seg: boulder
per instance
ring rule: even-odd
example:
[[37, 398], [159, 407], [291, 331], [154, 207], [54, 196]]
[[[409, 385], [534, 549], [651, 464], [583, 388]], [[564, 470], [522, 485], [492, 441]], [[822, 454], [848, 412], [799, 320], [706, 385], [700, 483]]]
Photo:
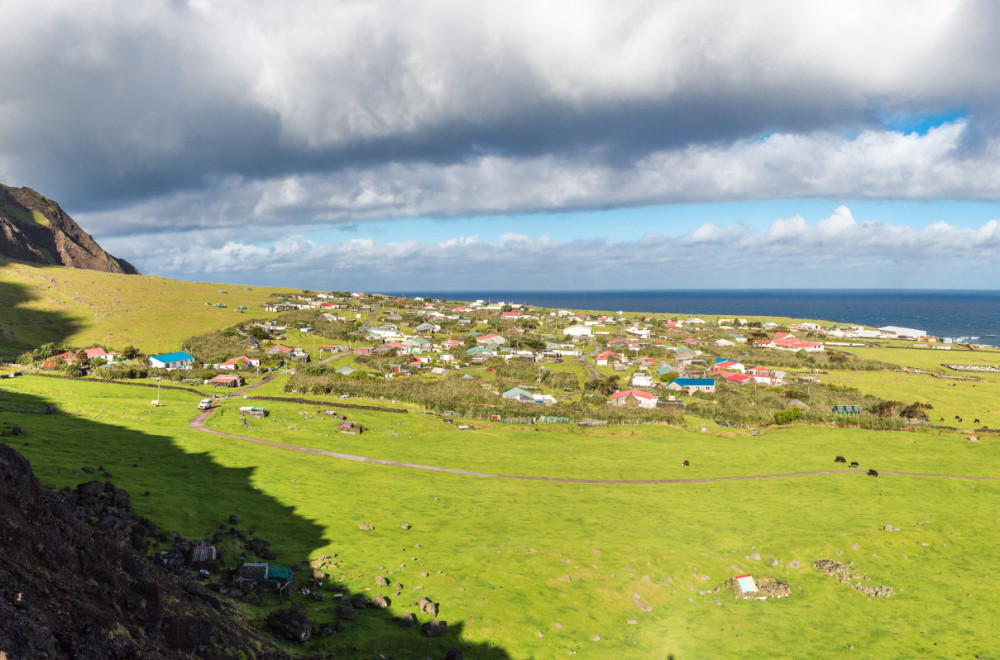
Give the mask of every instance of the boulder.
[[423, 612], [433, 617], [437, 616], [439, 609], [439, 605], [431, 600], [424, 597], [421, 597], [417, 603], [421, 610]]
[[375, 608], [380, 609], [385, 609], [390, 605], [390, 600], [380, 595], [375, 595], [370, 601], [370, 605]]
[[410, 613], [405, 613], [396, 619], [400, 627], [407, 628], [413, 628], [416, 624], [416, 618], [414, 614]]
[[277, 633], [289, 640], [304, 643], [310, 638], [312, 626], [304, 612], [300, 609], [293, 607], [285, 610], [277, 610], [268, 615], [267, 622]]
[[429, 637], [435, 637], [443, 635], [446, 632], [447, 622], [435, 619], [423, 624], [422, 629], [425, 635]]
[[353, 620], [357, 617], [356, 611], [349, 603], [344, 605], [338, 606], [337, 611], [337, 615], [339, 619], [346, 620]]
[[756, 560], [760, 560], [761, 559], [761, 555], [759, 553], [755, 552], [747, 556], [748, 559]]
[[375, 582], [376, 580], [376, 585], [379, 587], [385, 587], [389, 585], [388, 581], [385, 577], [381, 576], [377, 576]]
[[409, 524], [404, 522], [405, 523], [401, 523], [401, 529], [405, 530], [409, 530], [411, 527]]
[[350, 605], [356, 609], [365, 609], [369, 606], [370, 602], [365, 596], [359, 595], [350, 599]]
[[373, 525], [366, 523], [360, 523], [359, 525], [359, 529], [363, 531], [370, 531], [374, 529]]

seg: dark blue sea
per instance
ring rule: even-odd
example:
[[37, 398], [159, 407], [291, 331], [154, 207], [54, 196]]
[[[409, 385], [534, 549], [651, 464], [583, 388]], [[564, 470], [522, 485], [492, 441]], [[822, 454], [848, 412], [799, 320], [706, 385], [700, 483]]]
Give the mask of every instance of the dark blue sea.
[[675, 315], [717, 314], [736, 316], [779, 316], [857, 324], [876, 327], [890, 325], [921, 329], [934, 336], [968, 340], [981, 344], [1000, 345], [1000, 291], [832, 290], [672, 290], [668, 291], [423, 291], [394, 292], [399, 295], [466, 301], [483, 300], [527, 304], [544, 307], [588, 310], [644, 312]]

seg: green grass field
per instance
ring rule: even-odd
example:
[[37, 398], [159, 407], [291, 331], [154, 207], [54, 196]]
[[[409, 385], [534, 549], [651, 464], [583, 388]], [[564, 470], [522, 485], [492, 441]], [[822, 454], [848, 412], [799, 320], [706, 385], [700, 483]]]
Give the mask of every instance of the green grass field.
[[[397, 616], [422, 594], [439, 602], [450, 632], [437, 641], [397, 628], [380, 615], [362, 613], [343, 635], [316, 642], [342, 656], [441, 657], [449, 646], [468, 643], [467, 657], [735, 657], [991, 657], [1000, 645], [995, 549], [1000, 541], [1000, 482], [852, 474], [708, 483], [648, 485], [598, 485], [493, 479], [348, 462], [227, 439], [187, 428], [199, 397], [178, 391], [162, 392], [163, 408], [150, 408], [148, 389], [30, 376], [0, 381], [0, 424], [18, 423], [29, 432], [13, 445], [28, 456], [42, 481], [62, 487], [90, 478], [78, 468], [101, 465], [133, 493], [134, 506], [162, 526], [195, 537], [210, 533], [233, 512], [270, 542], [285, 564], [334, 552], [340, 567], [334, 578], [355, 591], [374, 593], [376, 574], [405, 585], [388, 610]], [[605, 478], [728, 476], [833, 469], [837, 453], [879, 470], [1000, 477], [1000, 443], [988, 436], [973, 444], [960, 434], [891, 433], [792, 426], [756, 437], [657, 426], [613, 428], [583, 433], [562, 426], [537, 429], [476, 423], [477, 431], [459, 432], [430, 415], [344, 412], [373, 429], [361, 436], [337, 434], [315, 406], [266, 401], [273, 414], [243, 430], [229, 401], [212, 426], [277, 441], [391, 459], [500, 473]], [[709, 591], [742, 571], [788, 579], [792, 597], [768, 602], [740, 601]], [[865, 584], [893, 586], [896, 596], [872, 600], [811, 568], [811, 561], [827, 557], [849, 562]], [[309, 616], [319, 622], [333, 619], [335, 605], [308, 603]], [[51, 416], [33, 413], [52, 401], [65, 413]], [[362, 521], [375, 525], [372, 532], [357, 529]]]
[[[100, 345], [111, 350], [133, 344], [142, 351], [156, 353], [180, 350], [181, 342], [189, 337], [233, 325], [249, 317], [259, 318], [275, 316], [262, 311], [261, 305], [269, 300], [271, 294], [285, 289], [177, 281], [151, 276], [124, 275], [0, 260], [0, 355], [14, 354], [49, 341], [76, 347]], [[247, 315], [233, 312], [239, 304], [249, 307]], [[225, 308], [210, 307], [206, 302], [226, 304]]]

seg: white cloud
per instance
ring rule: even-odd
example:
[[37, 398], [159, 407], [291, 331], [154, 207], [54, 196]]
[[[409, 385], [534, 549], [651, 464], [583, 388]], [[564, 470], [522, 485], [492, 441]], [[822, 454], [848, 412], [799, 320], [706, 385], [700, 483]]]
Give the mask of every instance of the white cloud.
[[967, 287], [971, 277], [987, 286], [1000, 286], [1000, 267], [996, 258], [1000, 240], [1000, 222], [993, 220], [974, 230], [941, 223], [919, 229], [870, 221], [857, 222], [845, 206], [813, 225], [798, 218], [775, 220], [764, 232], [742, 225], [719, 227], [708, 223], [681, 237], [650, 234], [637, 241], [587, 240], [561, 241], [518, 234], [503, 235], [497, 243], [484, 243], [474, 236], [458, 237], [435, 243], [417, 241], [379, 242], [369, 238], [348, 240], [337, 244], [318, 244], [296, 235], [284, 238], [268, 248], [231, 241], [215, 248], [198, 244], [181, 253], [166, 247], [155, 237], [150, 239], [151, 251], [144, 266], [147, 270], [184, 279], [230, 279], [238, 282], [280, 284], [316, 289], [382, 288], [387, 289], [575, 289], [579, 288], [632, 289], [673, 287], [696, 288], [900, 287], [904, 288]]

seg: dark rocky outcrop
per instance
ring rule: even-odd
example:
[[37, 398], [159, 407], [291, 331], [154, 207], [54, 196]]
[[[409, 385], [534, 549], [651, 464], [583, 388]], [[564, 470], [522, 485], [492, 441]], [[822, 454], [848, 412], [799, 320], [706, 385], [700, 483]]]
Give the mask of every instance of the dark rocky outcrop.
[[81, 229], [72, 218], [63, 211], [57, 203], [28, 188], [14, 188], [0, 184], [0, 257], [14, 260], [123, 274], [138, 274], [138, 270], [129, 262], [112, 256], [102, 249], [91, 236]]
[[0, 650], [9, 658], [169, 658], [178, 657], [227, 658], [239, 655], [261, 658], [287, 657], [268, 639], [260, 636], [241, 620], [238, 611], [191, 579], [169, 574], [162, 565], [144, 554], [158, 529], [151, 521], [132, 514], [129, 494], [109, 483], [94, 480], [57, 492], [42, 486], [32, 473], [28, 461], [10, 447], [0, 444]]

